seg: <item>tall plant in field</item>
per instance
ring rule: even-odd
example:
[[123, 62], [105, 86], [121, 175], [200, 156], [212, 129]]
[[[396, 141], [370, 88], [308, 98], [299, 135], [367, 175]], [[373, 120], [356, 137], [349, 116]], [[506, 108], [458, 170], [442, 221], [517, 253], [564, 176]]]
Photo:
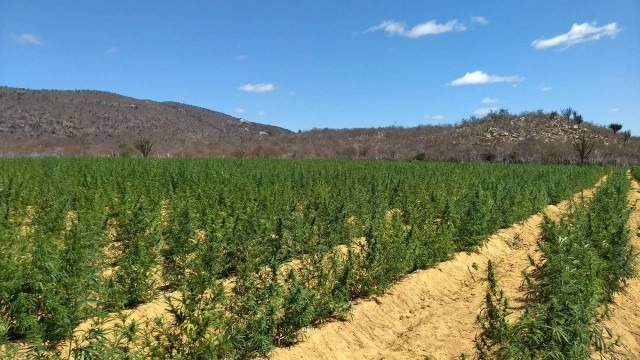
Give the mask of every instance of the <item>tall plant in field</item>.
[[476, 185], [471, 192], [466, 196], [465, 201], [462, 205], [463, 209], [459, 219], [458, 230], [456, 236], [456, 243], [458, 250], [469, 251], [474, 247], [481, 244], [486, 236], [489, 229], [490, 213], [491, 200], [485, 196], [486, 193], [482, 190], [480, 186]]
[[176, 285], [178, 292], [165, 295], [165, 301], [169, 307], [170, 318], [158, 318], [152, 328], [152, 337], [148, 340], [149, 356], [156, 358], [192, 358], [197, 359], [224, 358], [233, 354], [233, 346], [227, 333], [227, 315], [225, 289], [218, 279], [222, 269], [223, 259], [220, 240], [217, 236], [215, 224], [210, 222], [195, 238], [197, 250], [193, 255], [184, 265], [184, 275]]
[[166, 282], [174, 287], [179, 286], [185, 280], [190, 254], [194, 253], [196, 241], [196, 230], [193, 216], [193, 212], [189, 207], [187, 201], [180, 202], [174, 201], [168, 216], [168, 227], [162, 232], [163, 243], [163, 247], [161, 251], [162, 260], [163, 276]]
[[103, 303], [107, 308], [116, 310], [133, 307], [137, 305], [152, 300], [156, 292], [155, 289], [158, 285], [154, 276], [157, 271], [156, 267], [160, 242], [160, 232], [158, 220], [158, 209], [147, 204], [148, 202], [143, 198], [139, 198], [131, 209], [124, 206], [113, 218], [116, 224], [115, 231], [114, 247], [120, 254], [113, 265], [113, 270], [104, 282], [103, 297]]
[[481, 329], [475, 340], [476, 356], [479, 360], [493, 359], [497, 351], [502, 350], [501, 346], [509, 342], [512, 330], [507, 319], [510, 312], [508, 300], [504, 294], [503, 290], [499, 288], [493, 262], [489, 259], [487, 269], [487, 290], [485, 298], [485, 306], [476, 319], [480, 325]]
[[314, 300], [314, 292], [303, 284], [298, 278], [295, 271], [291, 269], [286, 276], [285, 282], [285, 286], [287, 290], [284, 296], [281, 313], [282, 314], [277, 323], [274, 339], [274, 343], [279, 346], [284, 346], [291, 345], [298, 341], [298, 334], [300, 330], [310, 325], [314, 318], [315, 311]]
[[97, 286], [96, 280], [100, 269], [100, 225], [101, 219], [81, 213], [72, 221], [64, 215], [70, 213], [68, 205], [64, 198], [59, 201], [48, 205], [43, 201], [36, 210], [30, 213], [27, 225], [21, 225], [18, 232], [2, 232], [23, 244], [17, 247], [21, 253], [17, 254], [10, 251], [3, 256], [8, 256], [0, 274], [0, 307], [3, 338], [28, 340], [34, 353], [44, 354], [53, 349], [62, 340], [70, 336], [80, 321], [94, 313], [91, 303]]

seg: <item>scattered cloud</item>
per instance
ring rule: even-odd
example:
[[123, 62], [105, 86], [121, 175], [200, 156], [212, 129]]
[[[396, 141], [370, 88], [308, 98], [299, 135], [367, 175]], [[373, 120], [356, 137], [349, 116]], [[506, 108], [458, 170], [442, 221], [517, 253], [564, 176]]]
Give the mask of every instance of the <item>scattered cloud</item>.
[[459, 78], [454, 80], [447, 85], [453, 86], [470, 85], [480, 85], [492, 83], [511, 82], [518, 82], [524, 80], [524, 78], [517, 76], [508, 76], [490, 75], [482, 71], [476, 71], [472, 72], [468, 72], [463, 76]]
[[243, 108], [239, 108], [239, 107], [235, 109], [235, 112], [241, 114], [245, 113], [245, 109]]
[[106, 55], [110, 55], [116, 53], [120, 51], [119, 48], [115, 47], [111, 47], [113, 48], [110, 48], [103, 53]]
[[610, 108], [609, 111], [612, 112], [617, 112], [620, 110], [617, 108]]
[[248, 59], [249, 57], [246, 55], [240, 54], [242, 55], [239, 55], [235, 56], [235, 60], [239, 61], [243, 61]]
[[256, 93], [263, 93], [272, 92], [276, 90], [276, 86], [274, 84], [268, 83], [260, 83], [254, 84], [251, 83], [243, 85], [238, 89], [245, 92]]
[[395, 21], [382, 21], [378, 26], [372, 27], [366, 30], [365, 32], [371, 32], [380, 30], [384, 30], [386, 32], [390, 35], [399, 35], [401, 36], [405, 34], [405, 27], [403, 23]]
[[473, 115], [482, 116], [486, 115], [487, 114], [492, 111], [496, 111], [497, 109], [494, 107], [482, 107], [477, 109], [476, 108], [473, 112]]
[[493, 98], [487, 97], [486, 97], [480, 101], [484, 104], [490, 104], [498, 102], [498, 100]]
[[589, 23], [585, 23], [579, 24], [573, 24], [569, 32], [546, 39], [539, 39], [532, 42], [532, 46], [537, 49], [544, 49], [557, 46], [563, 46], [566, 48], [579, 43], [598, 40], [605, 37], [614, 37], [620, 30], [615, 22], [599, 27], [598, 28], [596, 22]]
[[541, 85], [539, 88], [540, 90], [544, 92], [551, 91], [552, 89], [552, 87], [550, 86]]
[[445, 116], [438, 114], [436, 115], [425, 115], [425, 119], [428, 120], [433, 120], [437, 121], [444, 120], [445, 118]]
[[379, 25], [369, 28], [364, 32], [372, 32], [381, 30], [386, 32], [389, 36], [401, 36], [414, 39], [430, 35], [436, 35], [449, 32], [458, 32], [466, 30], [466, 26], [462, 23], [458, 22], [458, 20], [451, 20], [445, 23], [437, 23], [436, 20], [431, 20], [424, 23], [418, 24], [409, 29], [406, 28], [404, 23], [391, 20], [381, 21]]
[[489, 23], [489, 22], [485, 17], [481, 16], [475, 16], [471, 17], [472, 21], [476, 23], [481, 25], [485, 25]]
[[256, 113], [260, 116], [263, 116], [267, 114], [267, 112], [263, 110], [261, 110]]
[[43, 45], [43, 41], [37, 36], [33, 34], [22, 34], [18, 35], [14, 35], [13, 37], [14, 41], [20, 44], [37, 45]]

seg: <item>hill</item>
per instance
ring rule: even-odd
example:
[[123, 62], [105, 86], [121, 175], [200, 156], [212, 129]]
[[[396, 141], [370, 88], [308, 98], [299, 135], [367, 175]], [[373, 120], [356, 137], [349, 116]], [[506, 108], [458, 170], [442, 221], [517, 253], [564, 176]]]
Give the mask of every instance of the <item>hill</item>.
[[0, 87], [0, 155], [48, 155], [107, 154], [130, 151], [129, 147], [139, 138], [151, 138], [156, 154], [170, 153], [174, 155], [199, 153], [213, 147], [238, 145], [247, 142], [252, 142], [272, 135], [288, 133], [287, 129], [250, 122], [218, 112], [174, 102], [160, 102], [136, 99], [106, 92], [92, 91], [31, 90]]
[[581, 162], [574, 146], [583, 138], [589, 143], [593, 142], [592, 152], [585, 159], [585, 163], [623, 165], [634, 164], [640, 162], [640, 138], [626, 135], [621, 132], [615, 134], [609, 128], [586, 122], [577, 123], [554, 112], [546, 113], [541, 111], [511, 114], [504, 110], [478, 119], [474, 118], [452, 125], [422, 126], [411, 128], [393, 127], [361, 129], [317, 129], [300, 133], [283, 135], [254, 146], [244, 147], [250, 155], [305, 158], [383, 159], [396, 160], [409, 159], [435, 161], [472, 162], [552, 163], [568, 164]]
[[640, 162], [640, 139], [590, 123], [567, 118], [553, 111], [548, 113], [542, 111], [514, 114], [501, 110], [478, 119], [474, 117], [453, 125], [422, 126], [411, 128], [394, 127], [357, 129], [317, 129], [296, 133], [282, 128], [250, 122], [221, 113], [180, 103], [142, 100], [99, 91], [76, 91], [30, 90], [0, 87], [0, 155], [8, 156], [31, 155], [136, 155], [133, 145], [137, 139], [148, 138], [154, 143], [153, 156], [238, 156], [281, 158], [327, 158], [448, 161], [473, 162], [558, 163], [580, 163], [574, 144], [583, 138], [594, 145], [591, 153], [584, 159], [586, 163], [628, 165]]

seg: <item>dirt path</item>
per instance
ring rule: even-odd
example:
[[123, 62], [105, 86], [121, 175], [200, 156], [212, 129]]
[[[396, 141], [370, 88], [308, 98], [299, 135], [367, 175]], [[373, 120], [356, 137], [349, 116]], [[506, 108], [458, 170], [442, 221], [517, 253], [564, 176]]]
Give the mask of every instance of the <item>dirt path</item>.
[[[616, 352], [621, 358], [632, 359], [640, 359], [640, 276], [637, 275], [629, 281], [623, 293], [614, 294], [613, 303], [610, 307], [612, 314], [612, 318], [604, 323], [613, 331], [615, 336], [619, 336], [622, 343], [620, 347]], [[632, 179], [632, 189], [629, 193], [629, 202], [632, 210], [629, 221], [629, 227], [631, 231], [631, 244], [635, 247], [636, 251], [640, 251], [640, 183]], [[636, 258], [636, 264], [637, 268], [640, 272], [640, 259]]]
[[[535, 256], [536, 242], [540, 235], [541, 214], [535, 214], [525, 221], [492, 235], [479, 253], [459, 253], [451, 260], [440, 264], [436, 267], [411, 274], [393, 287], [389, 292], [373, 301], [362, 301], [354, 305], [351, 320], [346, 322], [331, 322], [310, 330], [304, 341], [292, 347], [276, 349], [271, 355], [273, 359], [423, 359], [427, 356], [433, 359], [451, 359], [463, 353], [473, 354], [476, 329], [475, 321], [478, 311], [482, 307], [486, 290], [485, 278], [487, 261], [492, 259], [496, 264], [501, 286], [515, 305], [521, 297], [522, 272], [529, 268], [528, 254]], [[566, 201], [556, 206], [548, 206], [545, 212], [555, 219], [568, 209], [570, 202]], [[594, 193], [593, 189], [575, 195], [574, 200], [591, 197]]]

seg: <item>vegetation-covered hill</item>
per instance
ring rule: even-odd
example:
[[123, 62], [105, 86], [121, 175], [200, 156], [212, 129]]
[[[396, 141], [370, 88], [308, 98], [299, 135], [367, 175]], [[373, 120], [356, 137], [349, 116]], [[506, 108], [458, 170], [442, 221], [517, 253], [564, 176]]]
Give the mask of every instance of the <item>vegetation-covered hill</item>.
[[422, 126], [411, 128], [394, 127], [361, 129], [315, 129], [310, 131], [273, 138], [254, 147], [246, 147], [247, 154], [257, 156], [315, 158], [409, 159], [439, 161], [470, 161], [530, 163], [580, 163], [580, 157], [575, 147], [582, 145], [581, 139], [593, 147], [583, 160], [587, 163], [626, 165], [637, 163], [640, 159], [640, 139], [624, 131], [615, 133], [609, 128], [568, 118], [554, 111], [547, 113], [543, 111], [511, 114], [504, 110], [479, 118], [472, 118], [453, 125]]
[[[149, 138], [153, 145], [152, 156], [216, 156], [284, 158], [325, 158], [454, 161], [512, 162], [523, 163], [589, 163], [626, 165], [640, 162], [640, 139], [623, 130], [616, 133], [609, 128], [582, 121], [582, 117], [577, 113], [567, 116], [561, 113], [540, 111], [511, 114], [504, 109], [481, 118], [472, 118], [453, 125], [422, 126], [411, 128], [394, 127], [358, 129], [317, 129], [296, 133], [278, 127], [253, 123], [214, 111], [178, 103], [141, 100], [98, 91], [74, 91], [28, 90], [3, 87], [0, 91], [0, 155], [8, 156], [27, 155], [136, 155], [133, 146], [138, 139]], [[582, 159], [576, 146], [586, 147]]]
[[30, 155], [35, 154], [48, 155], [109, 154], [123, 152], [139, 138], [149, 138], [155, 144], [156, 154], [196, 153], [215, 146], [239, 144], [258, 140], [262, 137], [290, 132], [278, 127], [253, 123], [221, 113], [193, 106], [172, 102], [157, 102], [132, 98], [110, 93], [95, 91], [76, 91], [30, 90], [0, 87], [0, 153], [6, 155]]

